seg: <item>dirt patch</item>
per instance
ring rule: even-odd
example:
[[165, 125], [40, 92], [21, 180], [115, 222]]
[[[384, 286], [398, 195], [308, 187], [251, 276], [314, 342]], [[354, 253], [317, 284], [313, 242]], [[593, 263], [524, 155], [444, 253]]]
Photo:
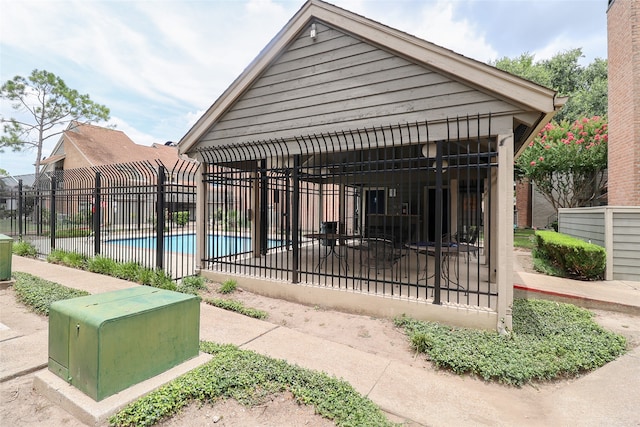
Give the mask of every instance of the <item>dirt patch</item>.
[[253, 426], [271, 427], [296, 426], [333, 427], [334, 423], [316, 414], [311, 406], [298, 404], [293, 396], [289, 392], [272, 396], [266, 403], [251, 407], [244, 406], [232, 399], [222, 400], [212, 405], [194, 403], [185, 408], [178, 414], [169, 420], [159, 424], [164, 427], [175, 427], [191, 425], [224, 427]]

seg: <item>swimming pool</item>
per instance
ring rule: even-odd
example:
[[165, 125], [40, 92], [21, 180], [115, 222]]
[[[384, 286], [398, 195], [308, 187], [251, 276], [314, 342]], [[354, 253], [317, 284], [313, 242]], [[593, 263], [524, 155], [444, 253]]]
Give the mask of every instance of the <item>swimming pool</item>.
[[[228, 235], [220, 235], [214, 234], [208, 236], [207, 249], [211, 256], [224, 256], [239, 253], [251, 251], [251, 237]], [[195, 234], [186, 234], [182, 235], [172, 235], [164, 237], [164, 245], [165, 251], [191, 254], [195, 253]], [[115, 239], [107, 241], [109, 243], [151, 249], [155, 249], [157, 240], [156, 237], [145, 237], [141, 238]], [[268, 239], [268, 248], [272, 248], [280, 245], [281, 241], [277, 239]]]

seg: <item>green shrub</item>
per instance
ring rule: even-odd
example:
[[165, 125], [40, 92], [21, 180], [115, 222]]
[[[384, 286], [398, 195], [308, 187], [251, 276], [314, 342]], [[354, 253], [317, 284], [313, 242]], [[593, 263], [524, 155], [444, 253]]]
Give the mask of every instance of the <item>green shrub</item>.
[[237, 287], [237, 283], [236, 281], [232, 279], [228, 279], [223, 283], [219, 289], [219, 293], [227, 294], [231, 293], [235, 291]]
[[87, 262], [88, 262], [87, 257], [81, 254], [73, 252], [66, 251], [61, 249], [54, 249], [47, 257], [47, 261], [50, 263], [64, 265], [73, 268], [82, 269], [86, 268]]
[[128, 262], [124, 263], [117, 263], [114, 271], [113, 272], [115, 277], [126, 280], [136, 282], [138, 279], [140, 273], [141, 267], [138, 263], [134, 262]]
[[154, 270], [153, 270], [146, 268], [141, 268], [138, 272], [137, 280], [136, 281], [141, 284], [144, 285], [151, 286], [153, 282], [155, 274]]
[[202, 276], [190, 276], [182, 279], [180, 283], [177, 286], [177, 291], [188, 294], [199, 295], [198, 291], [206, 289], [205, 280]]
[[572, 305], [542, 300], [530, 300], [516, 299], [513, 306], [513, 332], [509, 335], [503, 336], [494, 331], [484, 331], [451, 327], [429, 322], [416, 321], [407, 317], [396, 318], [396, 325], [403, 327], [410, 338], [413, 347], [419, 352], [425, 353], [436, 366], [449, 369], [458, 374], [469, 373], [487, 380], [520, 386], [528, 382], [555, 379], [579, 374], [599, 367], [623, 354], [626, 349], [626, 341], [624, 337], [605, 330], [592, 320], [592, 312]]
[[174, 222], [178, 225], [183, 227], [188, 223], [189, 219], [189, 212], [187, 211], [180, 211], [176, 212], [173, 212], [172, 217]]
[[536, 234], [536, 240], [538, 249], [537, 256], [548, 260], [557, 267], [564, 271], [568, 277], [583, 280], [600, 280], [604, 277], [604, 273], [606, 265], [606, 251], [601, 247], [564, 234], [551, 231], [538, 231]]
[[161, 289], [176, 291], [176, 284], [168, 274], [161, 269], [158, 269], [154, 271], [151, 282], [151, 286]]
[[258, 319], [264, 319], [268, 317], [268, 313], [257, 309], [245, 307], [242, 302], [236, 300], [224, 299], [214, 298], [216, 299], [209, 299], [205, 300], [206, 303], [214, 306], [220, 308], [242, 314], [246, 316]]
[[220, 399], [231, 398], [250, 406], [262, 404], [274, 393], [290, 391], [298, 402], [313, 406], [318, 414], [333, 421], [336, 426], [368, 426], [385, 427], [393, 425], [372, 401], [359, 393], [346, 381], [331, 377], [326, 374], [289, 364], [285, 361], [273, 359], [253, 352], [239, 349], [231, 345], [222, 345], [209, 342], [201, 342], [201, 351], [212, 354], [213, 358], [209, 362], [130, 404], [108, 420], [111, 426], [146, 426], [153, 425], [179, 412], [181, 408], [194, 401], [214, 403]]
[[18, 256], [29, 257], [37, 257], [37, 250], [31, 243], [21, 240], [13, 243], [12, 246], [12, 252]]
[[14, 272], [13, 276], [15, 280], [14, 288], [18, 301], [26, 305], [39, 314], [48, 315], [51, 304], [56, 301], [89, 295], [89, 293], [84, 291], [69, 288], [53, 282], [48, 281], [26, 273]]
[[115, 276], [118, 267], [116, 261], [106, 257], [98, 255], [88, 260], [87, 270], [92, 272], [111, 276]]

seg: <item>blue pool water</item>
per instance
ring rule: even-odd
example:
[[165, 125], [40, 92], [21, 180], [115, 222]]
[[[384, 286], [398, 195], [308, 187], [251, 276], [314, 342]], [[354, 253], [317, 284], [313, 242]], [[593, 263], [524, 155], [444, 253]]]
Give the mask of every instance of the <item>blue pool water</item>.
[[[251, 249], [251, 238], [247, 237], [228, 235], [208, 235], [207, 249], [211, 256], [222, 256], [250, 251]], [[164, 245], [165, 251], [191, 254], [195, 253], [195, 234], [187, 234], [183, 235], [164, 236]], [[142, 238], [116, 239], [107, 241], [110, 243], [153, 249], [156, 247], [157, 238], [153, 237], [146, 237]], [[268, 247], [271, 248], [278, 246], [281, 241], [274, 239], [268, 239]]]

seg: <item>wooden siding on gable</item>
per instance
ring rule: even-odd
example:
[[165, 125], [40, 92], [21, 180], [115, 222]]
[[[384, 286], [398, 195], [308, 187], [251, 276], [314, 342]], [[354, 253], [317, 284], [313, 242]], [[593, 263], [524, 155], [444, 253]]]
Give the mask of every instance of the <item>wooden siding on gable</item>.
[[281, 138], [360, 128], [371, 128], [393, 124], [443, 120], [450, 118], [491, 114], [495, 117], [523, 112], [519, 108], [363, 41], [317, 22], [317, 41], [311, 39], [306, 29], [296, 39], [215, 124], [200, 141], [199, 147], [213, 145]]

